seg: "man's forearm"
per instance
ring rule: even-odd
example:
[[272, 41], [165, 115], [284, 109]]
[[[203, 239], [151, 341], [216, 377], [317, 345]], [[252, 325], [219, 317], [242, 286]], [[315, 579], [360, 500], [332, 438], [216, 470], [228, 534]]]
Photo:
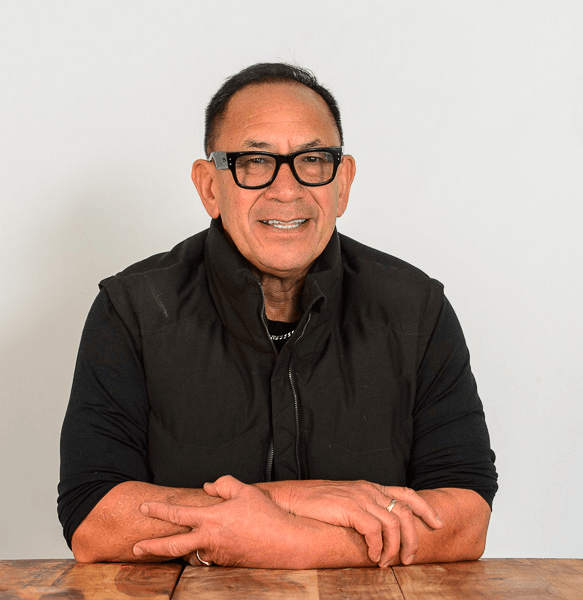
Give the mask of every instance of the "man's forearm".
[[[273, 484], [259, 484], [263, 494], [254, 486], [249, 486], [228, 477], [204, 486], [209, 495], [220, 496], [226, 501], [223, 505], [200, 509], [156, 503], [147, 505], [150, 516], [193, 528], [190, 533], [167, 538], [140, 542], [136, 548], [152, 554], [166, 556], [181, 556], [199, 549], [204, 559], [223, 566], [293, 569], [368, 566], [376, 564], [369, 556], [363, 537], [352, 528], [329, 524], [313, 516], [321, 507], [318, 498], [331, 507], [331, 513], [343, 513], [346, 505], [345, 487], [355, 492], [349, 498], [363, 500], [359, 489], [361, 482], [277, 482]], [[399, 513], [406, 519], [407, 513], [416, 532], [412, 562], [439, 562], [476, 559], [483, 553], [490, 510], [485, 501], [473, 491], [458, 489], [429, 490], [417, 494], [405, 488], [385, 488], [384, 492], [395, 494], [416, 504], [419, 494], [435, 506], [443, 518], [436, 527], [430, 527], [420, 518], [402, 509]], [[392, 553], [391, 564], [399, 564], [397, 529], [397, 551]], [[283, 492], [283, 507], [269, 497], [280, 497], [278, 492]], [[302, 508], [303, 515], [285, 505], [291, 500], [293, 506]], [[411, 552], [402, 547], [401, 557], [410, 558]], [[386, 496], [382, 497], [382, 513], [386, 512]], [[418, 508], [426, 520], [432, 520], [425, 510]], [[299, 490], [300, 499], [293, 498]], [[311, 511], [313, 519], [305, 515]]]
[[417, 563], [446, 562], [469, 560], [476, 560], [483, 554], [491, 511], [486, 501], [474, 491], [457, 488], [444, 488], [433, 490], [422, 490], [417, 492], [435, 508], [444, 524], [443, 528], [434, 530], [426, 526], [420, 519], [416, 519], [416, 524], [419, 540], [419, 548], [412, 562]]
[[[209, 496], [201, 489], [169, 488], [141, 482], [125, 482], [112, 489], [94, 508], [73, 534], [72, 547], [75, 558], [80, 562], [135, 561], [148, 562], [169, 560], [168, 557], [149, 554], [136, 556], [133, 551], [134, 545], [141, 540], [170, 536], [190, 531], [190, 527], [178, 525], [162, 520], [148, 517], [139, 511], [143, 502], [164, 502], [172, 504], [202, 507], [224, 502], [221, 498]], [[276, 535], [271, 544], [266, 543], [263, 549], [255, 549], [256, 563], [248, 566], [279, 568], [314, 568], [364, 566], [375, 566], [367, 557], [367, 547], [362, 537], [352, 529], [337, 527], [315, 520], [289, 515], [293, 522], [293, 534], [284, 541]]]
[[[439, 516], [442, 526], [436, 528], [427, 511], [423, 512], [422, 507], [413, 516], [417, 539], [418, 547], [409, 563], [447, 562], [476, 559], [483, 555], [491, 511], [485, 500], [474, 491], [460, 488], [445, 488], [432, 490], [422, 490], [417, 492]], [[277, 503], [289, 510], [289, 498], [294, 496], [303, 487], [317, 485], [317, 482], [308, 481], [298, 482], [293, 481], [287, 482], [283, 481], [270, 484], [258, 484], [260, 488], [267, 490]], [[394, 494], [405, 488], [384, 488], [384, 492], [404, 503], [406, 499]], [[400, 552], [389, 564], [400, 564], [403, 554], [410, 555], [408, 551]], [[362, 543], [362, 536], [357, 536], [353, 544]], [[401, 532], [401, 544], [403, 544], [403, 526]], [[354, 530], [350, 529], [351, 534], [355, 534]], [[313, 515], [304, 515], [317, 518]], [[427, 524], [432, 523], [433, 527]]]
[[[142, 561], [165, 560], [169, 557], [147, 554], [137, 557], [132, 550], [139, 541], [189, 532], [191, 528], [143, 515], [139, 508], [143, 502], [163, 502], [183, 506], [206, 507], [225, 501], [221, 498], [212, 496], [199, 489], [167, 488], [139, 482], [126, 482], [115, 487], [101, 500], [75, 532], [72, 545], [75, 558], [81, 562], [116, 561]], [[288, 515], [292, 518], [292, 534], [285, 540], [277, 536], [272, 538], [264, 533], [277, 528], [277, 523], [265, 523], [257, 538], [250, 566], [278, 568], [315, 568], [361, 566], [372, 566], [376, 564], [370, 557], [363, 536], [350, 527], [341, 527], [303, 516]], [[490, 512], [488, 505], [475, 492], [459, 489], [421, 490], [420, 495], [436, 509], [444, 524], [439, 530], [427, 526], [420, 518], [415, 518], [419, 547], [412, 562], [440, 562], [478, 558], [483, 551]], [[301, 482], [277, 482], [272, 485], [280, 489], [299, 486]], [[266, 496], [277, 499], [278, 493], [269, 494], [271, 484], [259, 484], [260, 488]], [[228, 550], [221, 558], [220, 564], [230, 564]], [[246, 518], [254, 526], [255, 518], [252, 510]], [[398, 555], [390, 564], [395, 564], [400, 560]], [[187, 548], [183, 554], [187, 554], [193, 549]], [[236, 558], [234, 564], [240, 564]]]
[[[419, 546], [410, 564], [446, 562], [473, 560], [480, 558], [484, 551], [491, 510], [487, 504], [475, 491], [456, 488], [418, 491], [418, 493], [438, 512], [443, 523], [443, 528], [435, 529], [428, 526], [419, 517], [414, 517]], [[320, 528], [312, 528], [307, 539], [311, 539], [311, 551], [305, 555], [306, 562], [295, 568], [334, 568], [377, 565], [368, 558], [366, 545], [362, 537], [351, 529], [327, 526]], [[390, 564], [395, 565], [400, 564], [400, 556], [398, 553]]]
[[75, 558], [80, 562], [123, 561], [134, 561], [139, 560], [145, 562], [167, 560], [159, 557], [146, 556], [138, 558], [132, 552], [133, 545], [142, 539], [166, 536], [186, 531], [187, 528], [144, 516], [138, 508], [144, 501], [155, 501], [194, 506], [208, 506], [224, 500], [209, 496], [201, 489], [170, 488], [137, 481], [129, 481], [118, 485], [108, 492], [92, 510], [75, 531], [72, 540], [72, 548]]
[[222, 504], [200, 508], [147, 501], [140, 509], [151, 517], [190, 528], [189, 532], [162, 538], [142, 540], [133, 550], [138, 554], [171, 557], [185, 556], [190, 559], [198, 549], [202, 558], [220, 566], [286, 569], [301, 569], [339, 567], [374, 566], [375, 562], [368, 560], [367, 547], [362, 536], [352, 529], [329, 524], [319, 520], [293, 514], [276, 503], [265, 490], [252, 485], [246, 485], [231, 477], [222, 477], [213, 484], [205, 484], [205, 490], [212, 496], [219, 496], [226, 501]]
[[289, 515], [296, 522], [287, 534], [282, 534], [282, 528], [276, 527], [276, 537], [271, 543], [262, 545], [248, 560], [242, 561], [236, 559], [223, 561], [219, 560], [217, 564], [228, 566], [241, 566], [257, 568], [282, 569], [316, 569], [362, 567], [375, 567], [379, 566], [368, 557], [367, 546], [362, 536], [352, 529], [332, 525], [308, 518]]

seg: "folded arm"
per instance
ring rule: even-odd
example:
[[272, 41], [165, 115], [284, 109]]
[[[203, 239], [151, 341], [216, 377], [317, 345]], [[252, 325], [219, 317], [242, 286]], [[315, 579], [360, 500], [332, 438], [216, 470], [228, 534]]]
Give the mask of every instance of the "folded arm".
[[[479, 495], [470, 490], [458, 489], [428, 490], [418, 494], [436, 505], [443, 515], [441, 524], [435, 528], [413, 513], [407, 505], [398, 502], [400, 517], [395, 517], [400, 525], [388, 534], [397, 538], [397, 552], [380, 561], [373, 560], [362, 536], [354, 528], [328, 524], [319, 520], [287, 512], [253, 486], [247, 486], [230, 477], [222, 477], [214, 484], [207, 484], [204, 489], [212, 495], [219, 495], [226, 500], [223, 505], [200, 509], [149, 502], [141, 508], [151, 516], [179, 525], [191, 527], [191, 532], [160, 539], [146, 540], [136, 545], [134, 551], [167, 556], [181, 556], [199, 550], [203, 559], [219, 565], [287, 569], [332, 568], [397, 564], [404, 563], [441, 562], [478, 559], [483, 552], [490, 512], [489, 506]], [[342, 502], [330, 503], [326, 510], [313, 501], [306, 511], [325, 516], [328, 521], [344, 521]], [[402, 545], [399, 553], [399, 537], [403, 541], [402, 532], [409, 527], [410, 518], [415, 535], [408, 534], [407, 546]], [[281, 482], [296, 490], [299, 482]], [[425, 514], [426, 521], [431, 521], [431, 515]]]
[[[178, 506], [183, 510], [205, 510], [217, 504], [226, 504], [214, 523], [216, 531], [211, 526], [211, 520], [207, 520], [205, 547], [213, 544], [215, 553], [220, 553], [225, 564], [239, 560], [228, 556], [229, 551], [235, 557], [249, 546], [249, 535], [256, 537], [251, 544], [254, 548], [254, 567], [281, 564], [281, 568], [291, 568], [308, 559], [323, 566], [357, 566], [361, 564], [374, 565], [367, 557], [367, 546], [362, 536], [352, 529], [334, 526], [317, 520], [295, 516], [275, 503], [265, 491], [260, 491], [258, 487], [245, 485], [233, 479], [245, 492], [238, 502], [227, 502], [218, 495], [210, 495], [201, 489], [185, 489], [164, 487], [142, 482], [126, 482], [118, 485], [105, 495], [78, 527], [72, 536], [72, 548], [75, 558], [80, 562], [131, 561], [152, 562], [189, 554], [203, 547], [197, 538], [193, 547], [192, 531], [195, 524], [183, 525], [149, 515], [140, 510], [144, 502], [166, 507], [169, 511]], [[239, 544], [238, 550], [220, 542], [228, 521], [232, 531]], [[134, 545], [143, 540], [151, 540], [158, 544], [151, 553], [148, 548], [141, 554], [134, 553]], [[189, 544], [182, 552], [182, 535], [190, 534]], [[284, 529], [288, 534], [287, 538], [280, 537]], [[261, 552], [270, 559], [260, 559]], [[270, 484], [261, 484], [266, 489]]]
[[444, 525], [442, 529], [429, 529], [420, 519], [416, 519], [416, 526], [419, 539], [419, 548], [411, 562], [416, 563], [449, 562], [468, 560], [475, 560], [481, 557], [484, 551], [491, 510], [488, 504], [479, 494], [472, 490], [456, 488], [446, 488], [433, 490], [422, 490], [418, 492], [438, 513]]
[[139, 507], [145, 500], [201, 507], [221, 503], [222, 499], [209, 496], [202, 489], [186, 489], [165, 487], [137, 481], [129, 481], [117, 485], [104, 496], [74, 532], [71, 545], [75, 559], [80, 562], [98, 562], [111, 561], [115, 562], [136, 561], [148, 562], [168, 560], [167, 557], [146, 556], [138, 557], [131, 551], [135, 543], [147, 537], [155, 538], [183, 533], [191, 529], [147, 517], [140, 512]]
[[[73, 537], [73, 552], [79, 562], [116, 561], [152, 561], [190, 555], [198, 549], [203, 558], [224, 566], [243, 566], [269, 568], [313, 568], [386, 565], [402, 562], [433, 562], [475, 559], [483, 553], [490, 510], [485, 501], [473, 491], [458, 489], [428, 490], [415, 494], [405, 488], [385, 488], [364, 482], [279, 482], [249, 486], [225, 476], [202, 490], [167, 488], [139, 482], [128, 482], [118, 485], [103, 498], [78, 528]], [[371, 507], [371, 498], [381, 508], [376, 520], [384, 549], [383, 560], [371, 554], [371, 546], [357, 530], [370, 524], [368, 518], [379, 511]], [[390, 498], [383, 493], [365, 498], [362, 487], [391, 491], [399, 499], [390, 515], [386, 509]], [[428, 502], [428, 509], [418, 502], [422, 498]], [[443, 526], [436, 520], [434, 508], [440, 516]], [[415, 515], [409, 503], [424, 517]], [[369, 532], [373, 539], [374, 524]]]
[[[363, 481], [351, 481], [339, 482], [306, 480], [289, 482], [275, 482], [258, 486], [270, 485], [270, 495], [281, 506], [296, 515], [306, 516], [339, 526], [352, 528], [364, 536], [369, 548], [369, 558], [381, 566], [401, 564], [471, 560], [479, 558], [484, 551], [491, 510], [487, 502], [476, 492], [468, 489], [454, 488], [414, 491], [409, 488], [381, 485]], [[373, 553], [374, 536], [366, 535], [369, 522], [362, 515], [373, 516], [382, 533], [382, 554], [379, 560]], [[391, 498], [396, 500], [389, 519], [387, 509], [391, 504]], [[376, 531], [373, 523], [367, 533]]]

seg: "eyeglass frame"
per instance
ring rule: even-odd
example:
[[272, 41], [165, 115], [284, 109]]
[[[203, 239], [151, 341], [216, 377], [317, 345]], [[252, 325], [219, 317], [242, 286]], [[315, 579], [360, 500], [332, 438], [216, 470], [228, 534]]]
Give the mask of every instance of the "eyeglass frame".
[[[251, 151], [229, 152], [215, 151], [210, 154], [208, 160], [214, 162], [215, 167], [219, 170], [230, 170], [236, 185], [244, 189], [262, 189], [271, 185], [275, 180], [282, 164], [287, 164], [295, 178], [301, 185], [312, 187], [317, 187], [329, 184], [335, 179], [343, 154], [344, 147], [323, 147], [319, 148], [307, 149], [284, 155], [260, 151]], [[239, 182], [236, 172], [236, 162], [237, 158], [247, 155], [256, 155], [272, 157], [276, 163], [272, 177], [267, 183], [257, 186], [246, 186]], [[302, 180], [299, 176], [295, 168], [294, 163], [295, 158], [299, 155], [315, 152], [325, 152], [330, 152], [334, 160], [332, 175], [330, 179], [322, 183], [312, 183]]]

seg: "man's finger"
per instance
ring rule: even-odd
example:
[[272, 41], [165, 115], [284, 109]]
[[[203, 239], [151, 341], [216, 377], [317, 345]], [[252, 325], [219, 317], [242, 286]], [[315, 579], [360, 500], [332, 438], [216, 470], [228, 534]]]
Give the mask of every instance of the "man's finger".
[[144, 540], [139, 542], [133, 547], [133, 551], [136, 556], [149, 555], [168, 557], [179, 557], [190, 553], [196, 551], [200, 542], [199, 537], [195, 531], [183, 534], [179, 534], [162, 538]]
[[376, 518], [371, 515], [365, 513], [361, 513], [351, 520], [351, 526], [364, 537], [366, 543], [368, 548], [368, 555], [371, 561], [377, 563], [379, 562], [383, 548], [383, 527], [381, 522]]
[[140, 505], [140, 511], [146, 516], [166, 521], [178, 525], [190, 527], [196, 527], [200, 525], [202, 521], [198, 507], [184, 506], [158, 502], [147, 502]]
[[[376, 522], [381, 531], [383, 544], [381, 554], [376, 556], [375, 561], [369, 551], [369, 557], [382, 567], [388, 566], [391, 560], [399, 554], [401, 545], [405, 544], [407, 556], [417, 551], [417, 535], [411, 510], [407, 506], [394, 503], [392, 513], [376, 504], [369, 507], [370, 514], [369, 518]], [[358, 523], [364, 522], [360, 514], [352, 527], [364, 536], [368, 543], [367, 537]]]
[[401, 541], [400, 556], [402, 564], [410, 564], [419, 547], [419, 541], [414, 521], [414, 517], [410, 508], [406, 505], [397, 502], [392, 509], [392, 516], [399, 518]]
[[245, 484], [244, 484], [235, 478], [229, 475], [226, 475], [219, 478], [213, 483], [204, 483], [204, 491], [211, 496], [220, 497], [226, 500], [231, 499], [245, 488]]
[[387, 567], [392, 559], [399, 554], [401, 542], [401, 529], [399, 519], [395, 516], [389, 514], [388, 519], [383, 519], [383, 537], [384, 547], [378, 564], [381, 567]]
[[383, 493], [390, 499], [396, 499], [401, 503], [408, 506], [414, 514], [420, 518], [430, 527], [434, 529], [439, 529], [443, 527], [443, 523], [438, 514], [429, 503], [425, 500], [416, 492], [410, 488], [402, 487], [392, 487], [385, 487]]

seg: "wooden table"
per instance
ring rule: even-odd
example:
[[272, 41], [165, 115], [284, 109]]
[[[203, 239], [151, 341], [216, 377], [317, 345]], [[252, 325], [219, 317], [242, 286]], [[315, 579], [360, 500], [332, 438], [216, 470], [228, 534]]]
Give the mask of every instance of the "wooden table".
[[25, 599], [57, 600], [62, 599], [112, 600], [133, 598], [162, 600], [209, 599], [217, 600], [252, 599], [298, 600], [351, 599], [431, 600], [516, 599], [556, 599], [583, 600], [583, 559], [484, 559], [479, 561], [389, 568], [384, 570], [376, 568], [305, 571], [283, 571], [209, 567], [185, 567], [177, 563], [154, 564], [78, 564], [71, 560], [28, 560], [0, 561], [0, 600]]

